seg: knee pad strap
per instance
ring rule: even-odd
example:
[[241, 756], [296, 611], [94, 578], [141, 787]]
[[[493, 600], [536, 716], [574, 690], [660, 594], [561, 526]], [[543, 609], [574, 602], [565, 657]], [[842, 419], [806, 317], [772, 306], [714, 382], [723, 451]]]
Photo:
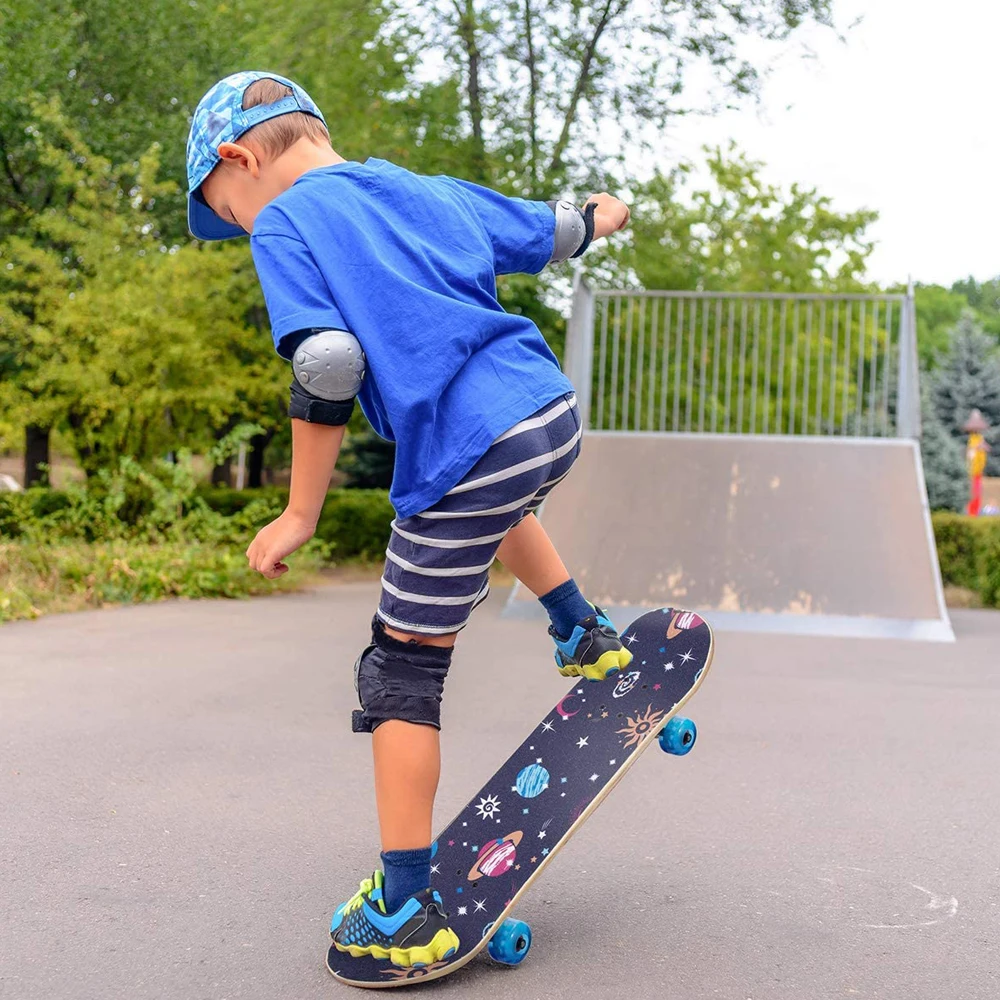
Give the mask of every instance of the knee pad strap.
[[355, 685], [362, 708], [352, 713], [352, 731], [357, 732], [372, 732], [383, 722], [393, 719], [434, 726], [440, 730], [440, 706], [445, 678], [450, 666], [453, 648], [424, 645], [415, 641], [403, 642], [387, 635], [381, 622], [375, 618], [371, 643], [360, 655], [355, 666]]

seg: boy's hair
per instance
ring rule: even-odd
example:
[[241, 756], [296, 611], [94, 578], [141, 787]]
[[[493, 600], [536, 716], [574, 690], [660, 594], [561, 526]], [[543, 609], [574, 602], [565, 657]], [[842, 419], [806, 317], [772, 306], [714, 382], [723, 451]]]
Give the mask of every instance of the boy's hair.
[[[270, 159], [280, 156], [300, 138], [307, 137], [315, 141], [330, 143], [330, 136], [322, 121], [310, 114], [302, 112], [293, 112], [270, 119], [250, 129], [242, 138], [250, 138]], [[273, 79], [260, 79], [251, 84], [244, 93], [242, 103], [243, 110], [262, 105], [271, 104], [293, 93], [291, 88]]]

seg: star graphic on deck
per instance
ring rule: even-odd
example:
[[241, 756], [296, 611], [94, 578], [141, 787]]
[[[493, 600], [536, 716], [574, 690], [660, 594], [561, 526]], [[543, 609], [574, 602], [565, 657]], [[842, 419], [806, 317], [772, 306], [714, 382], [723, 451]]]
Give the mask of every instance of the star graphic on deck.
[[592, 718], [592, 713], [588, 713], [587, 716], [588, 719]]
[[693, 653], [693, 649], [689, 649], [689, 651], [681, 655], [681, 660], [685, 664], [694, 658]]
[[606, 710], [601, 713], [601, 718], [607, 718], [609, 714]]
[[567, 782], [567, 778], [565, 777], [561, 777], [560, 782], [561, 783], [565, 783]]
[[542, 852], [541, 852], [543, 856], [547, 855], [549, 853], [549, 849], [547, 847], [542, 849]]
[[578, 748], [582, 748], [588, 745], [588, 737], [582, 737], [577, 744]]
[[589, 780], [592, 782], [594, 782], [598, 779], [599, 775], [596, 773], [591, 776]]
[[535, 759], [537, 764], [541, 764], [543, 760], [544, 759], [540, 757]]
[[609, 761], [609, 765], [614, 766], [616, 763], [616, 759], [612, 759]]
[[479, 816], [485, 820], [495, 818], [500, 810], [500, 803], [497, 797], [493, 795], [489, 795], [481, 798], [479, 803], [475, 807]]
[[541, 727], [543, 731], [551, 732], [553, 730], [553, 726], [551, 721], [545, 721]]
[[673, 670], [675, 666], [673, 662], [663, 664], [665, 671], [669, 671]]
[[440, 865], [436, 864], [431, 866], [431, 874], [440, 874]]
[[457, 915], [462, 916], [467, 915], [467, 907], [462, 906], [457, 909]]
[[530, 860], [531, 863], [534, 864], [537, 862], [537, 857], [532, 857]]
[[521, 866], [518, 864], [514, 866], [514, 870], [516, 871], [519, 871]]
[[661, 685], [658, 683], [653, 686], [653, 691], [657, 691], [661, 689]]
[[634, 633], [624, 637], [624, 641], [630, 645], [634, 645], [638, 640], [637, 636]]
[[455, 842], [454, 840], [449, 840], [448, 842], [448, 846], [454, 846]]
[[474, 912], [481, 912], [485, 910], [485, 900], [474, 900], [475, 908]]

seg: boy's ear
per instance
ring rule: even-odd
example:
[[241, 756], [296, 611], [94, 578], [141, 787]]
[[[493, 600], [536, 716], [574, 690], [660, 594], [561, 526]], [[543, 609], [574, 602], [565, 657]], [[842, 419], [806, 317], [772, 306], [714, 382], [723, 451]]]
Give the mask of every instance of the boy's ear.
[[245, 145], [231, 142], [222, 142], [217, 149], [221, 160], [237, 167], [243, 167], [255, 174], [259, 168], [259, 159], [252, 149]]

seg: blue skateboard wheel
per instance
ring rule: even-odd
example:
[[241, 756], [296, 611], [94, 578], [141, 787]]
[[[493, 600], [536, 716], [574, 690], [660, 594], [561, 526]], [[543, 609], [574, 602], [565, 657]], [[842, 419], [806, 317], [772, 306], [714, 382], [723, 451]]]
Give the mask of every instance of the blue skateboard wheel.
[[684, 717], [676, 716], [660, 731], [659, 742], [662, 750], [673, 755], [686, 755], [693, 747], [697, 737], [697, 729], [693, 721]]
[[487, 946], [491, 958], [496, 962], [507, 965], [517, 965], [525, 958], [530, 948], [532, 935], [530, 927], [526, 922], [507, 918], [491, 938]]

